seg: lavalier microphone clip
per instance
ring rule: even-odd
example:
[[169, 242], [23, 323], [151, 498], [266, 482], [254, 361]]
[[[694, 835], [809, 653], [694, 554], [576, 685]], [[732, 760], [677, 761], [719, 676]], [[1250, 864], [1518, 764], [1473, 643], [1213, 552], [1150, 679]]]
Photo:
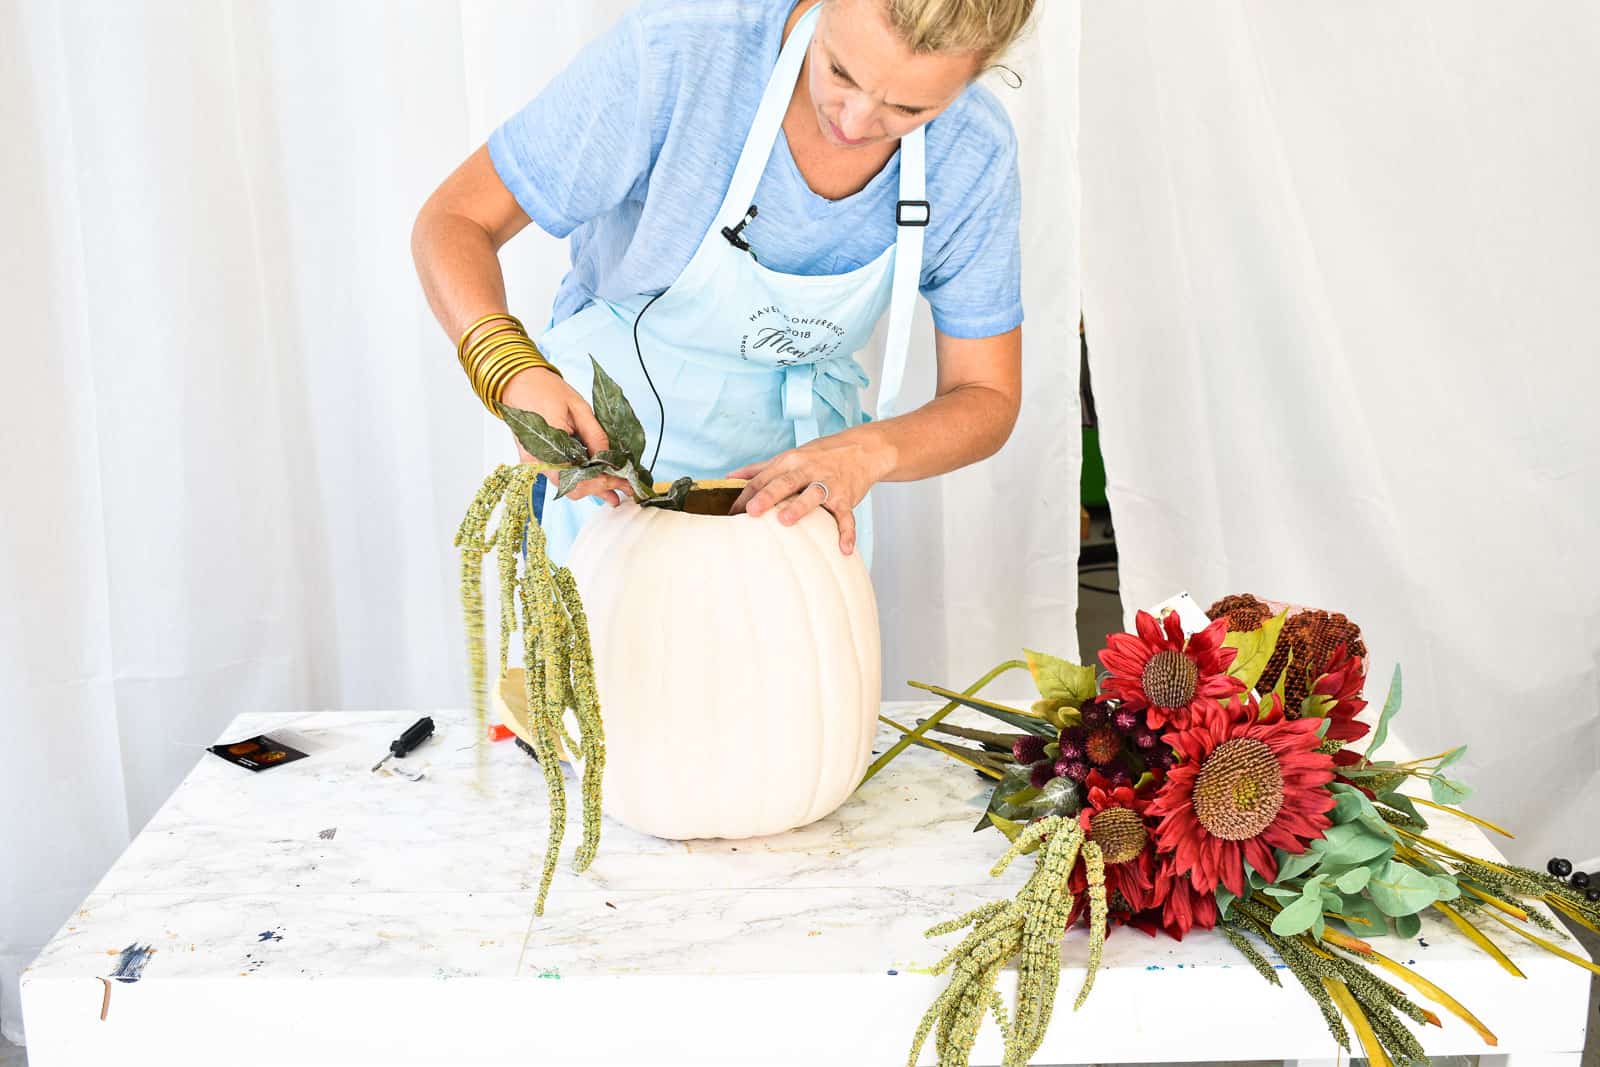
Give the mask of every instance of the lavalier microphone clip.
[[741, 236], [744, 228], [757, 217], [758, 211], [757, 205], [752, 204], [743, 218], [735, 225], [731, 227], [723, 227], [721, 232], [731, 245], [743, 251], [751, 252], [753, 259], [755, 255], [748, 241]]

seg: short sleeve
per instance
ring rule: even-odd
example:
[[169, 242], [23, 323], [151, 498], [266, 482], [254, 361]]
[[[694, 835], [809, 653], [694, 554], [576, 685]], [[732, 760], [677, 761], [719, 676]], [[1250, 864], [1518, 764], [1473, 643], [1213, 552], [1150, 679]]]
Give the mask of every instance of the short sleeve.
[[487, 146], [495, 171], [526, 213], [545, 231], [558, 238], [620, 204], [647, 175], [652, 155], [652, 93], [649, 80], [648, 57], [637, 11], [588, 45], [532, 99], [492, 133]]
[[945, 335], [961, 338], [981, 338], [1006, 333], [1022, 323], [1020, 247], [1019, 243], [1020, 185], [1014, 139], [1007, 138], [988, 159], [960, 202], [972, 208], [943, 246], [925, 260], [922, 291], [930, 304], [935, 327]]

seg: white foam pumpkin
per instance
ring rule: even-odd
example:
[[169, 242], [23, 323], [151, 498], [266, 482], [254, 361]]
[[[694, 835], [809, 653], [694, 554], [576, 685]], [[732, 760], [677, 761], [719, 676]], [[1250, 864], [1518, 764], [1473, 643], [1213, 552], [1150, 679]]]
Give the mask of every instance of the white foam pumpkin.
[[[781, 832], [829, 815], [851, 794], [868, 765], [880, 705], [881, 659], [876, 601], [860, 554], [840, 552], [835, 519], [820, 508], [788, 528], [771, 511], [760, 518], [669, 511], [626, 504], [595, 516], [575, 541], [569, 560], [589, 620], [607, 755], [603, 793], [604, 812], [631, 828], [665, 838], [740, 838]], [[703, 494], [716, 507], [715, 489]]]

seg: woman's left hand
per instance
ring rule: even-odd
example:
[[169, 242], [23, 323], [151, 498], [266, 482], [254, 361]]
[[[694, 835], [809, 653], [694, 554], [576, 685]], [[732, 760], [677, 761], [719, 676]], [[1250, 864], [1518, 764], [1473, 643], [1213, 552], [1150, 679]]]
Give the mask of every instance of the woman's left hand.
[[823, 437], [763, 462], [752, 464], [730, 473], [729, 479], [750, 479], [732, 508], [732, 513], [745, 512], [756, 518], [777, 507], [780, 523], [793, 525], [819, 506], [832, 513], [838, 526], [840, 551], [847, 556], [854, 551], [856, 530], [853, 509], [882, 476], [863, 443], [834, 437]]

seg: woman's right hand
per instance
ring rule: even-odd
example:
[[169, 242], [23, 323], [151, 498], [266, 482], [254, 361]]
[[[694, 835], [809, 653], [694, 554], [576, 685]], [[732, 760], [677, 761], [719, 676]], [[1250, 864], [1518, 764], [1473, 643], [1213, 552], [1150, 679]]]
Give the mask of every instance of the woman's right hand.
[[[551, 425], [574, 435], [594, 455], [609, 448], [608, 439], [587, 401], [558, 374], [542, 368], [531, 368], [514, 375], [502, 390], [501, 401], [505, 406], [538, 413]], [[611, 476], [602, 476], [578, 483], [565, 499], [579, 499], [594, 495], [610, 506], [620, 506], [622, 493], [631, 494], [629, 483], [624, 479]], [[522, 463], [539, 462], [517, 442], [517, 447]]]

